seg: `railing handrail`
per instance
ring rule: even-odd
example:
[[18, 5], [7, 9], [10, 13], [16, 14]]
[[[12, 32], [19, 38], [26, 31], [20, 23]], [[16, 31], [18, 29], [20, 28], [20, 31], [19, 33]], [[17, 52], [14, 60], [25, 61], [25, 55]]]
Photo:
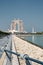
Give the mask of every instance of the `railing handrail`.
[[26, 54], [19, 54], [15, 52], [8, 50], [4, 50], [5, 52], [6, 54], [6, 52], [17, 55], [17, 56], [21, 57], [21, 58], [26, 60], [27, 62], [29, 60], [35, 62], [39, 64], [42, 64], [43, 65], [43, 62], [35, 59], [31, 58]]

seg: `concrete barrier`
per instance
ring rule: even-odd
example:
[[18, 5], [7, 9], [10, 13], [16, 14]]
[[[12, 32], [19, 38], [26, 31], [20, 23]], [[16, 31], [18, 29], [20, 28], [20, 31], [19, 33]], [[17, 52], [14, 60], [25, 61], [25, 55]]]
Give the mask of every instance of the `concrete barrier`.
[[[0, 65], [12, 65], [9, 63], [11, 63], [5, 52], [4, 52], [0, 60]], [[2, 49], [2, 50], [5, 49], [6, 49], [10, 50], [11, 46], [11, 36], [9, 36], [8, 43], [8, 44], [4, 46], [7, 46]], [[9, 53], [9, 55], [10, 55], [10, 54]]]
[[[12, 54], [12, 65], [19, 65], [18, 59], [16, 55]], [[12, 35], [12, 51], [16, 52], [14, 41], [14, 35]]]

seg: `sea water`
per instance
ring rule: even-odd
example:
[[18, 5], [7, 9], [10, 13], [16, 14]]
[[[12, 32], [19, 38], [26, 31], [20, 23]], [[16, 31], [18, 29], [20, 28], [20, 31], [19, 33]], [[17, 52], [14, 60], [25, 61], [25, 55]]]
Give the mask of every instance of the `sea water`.
[[30, 41], [34, 44], [39, 46], [43, 48], [43, 35], [33, 35], [25, 37], [26, 40]]

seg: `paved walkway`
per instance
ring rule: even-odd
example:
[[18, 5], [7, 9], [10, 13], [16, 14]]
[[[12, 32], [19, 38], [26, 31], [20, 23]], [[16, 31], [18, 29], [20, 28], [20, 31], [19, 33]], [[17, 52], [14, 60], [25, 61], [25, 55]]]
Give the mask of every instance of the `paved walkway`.
[[[25, 41], [15, 36], [14, 37], [14, 41], [16, 46], [17, 52], [21, 53], [22, 54], [27, 54], [31, 57], [35, 59], [37, 59], [43, 61], [43, 49], [40, 48], [34, 45], [32, 45], [32, 44]], [[25, 65], [25, 61], [20, 59], [20, 65]], [[40, 64], [34, 63], [32, 62], [33, 65], [38, 65]]]
[[[13, 34], [11, 38], [10, 36], [8, 43], [9, 42], [7, 46], [7, 49], [10, 50], [11, 44], [11, 39], [12, 41], [12, 51], [13, 51], [17, 52], [15, 51], [17, 50], [18, 53], [23, 54], [28, 54], [29, 56], [29, 57], [43, 61], [43, 49], [40, 48], [34, 45], [32, 45], [32, 44], [25, 41], [19, 38], [14, 35]], [[15, 65], [19, 65], [17, 56], [12, 54], [12, 62], [11, 64], [8, 58], [7, 59], [5, 52], [2, 57], [3, 60], [0, 59], [0, 65], [4, 65], [8, 64], [6, 65], [12, 65], [10, 64]], [[25, 60], [19, 59], [20, 63], [20, 65], [26, 65], [25, 62]], [[39, 65], [39, 64], [31, 62], [32, 65]], [[5, 63], [3, 64], [3, 61], [7, 63]], [[7, 60], [5, 58], [6, 56]], [[16, 49], [15, 48], [16, 45]]]

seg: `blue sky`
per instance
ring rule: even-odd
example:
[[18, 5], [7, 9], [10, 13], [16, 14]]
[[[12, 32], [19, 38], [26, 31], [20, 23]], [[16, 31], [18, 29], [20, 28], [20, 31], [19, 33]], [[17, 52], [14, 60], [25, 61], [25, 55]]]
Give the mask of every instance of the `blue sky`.
[[43, 31], [43, 0], [0, 0], [0, 30], [7, 30], [10, 26], [12, 20], [16, 18], [18, 19], [19, 18], [23, 20], [24, 24], [25, 30], [31, 32], [33, 26], [35, 29], [35, 31]]

